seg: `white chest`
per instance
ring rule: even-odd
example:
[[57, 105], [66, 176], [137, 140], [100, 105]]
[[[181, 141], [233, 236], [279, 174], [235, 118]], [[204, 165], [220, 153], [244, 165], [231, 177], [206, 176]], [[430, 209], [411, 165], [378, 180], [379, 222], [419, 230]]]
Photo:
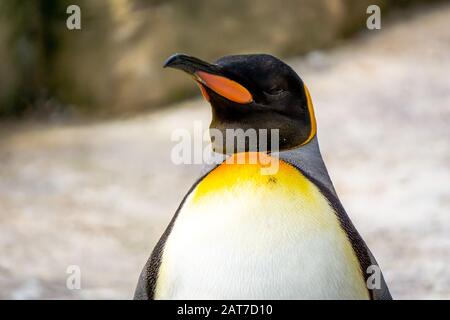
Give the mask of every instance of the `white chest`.
[[[284, 172], [289, 176], [277, 175], [275, 181], [264, 178], [258, 180], [240, 173], [238, 180], [225, 182], [225, 186], [205, 193], [200, 185], [188, 198], [178, 217], [164, 248], [155, 294], [155, 299], [366, 299], [368, 295], [357, 258], [331, 207], [315, 186], [296, 171], [301, 181], [295, 182], [292, 176], [293, 172]], [[207, 185], [205, 190], [211, 189], [212, 185]], [[215, 181], [205, 181], [206, 185]]]

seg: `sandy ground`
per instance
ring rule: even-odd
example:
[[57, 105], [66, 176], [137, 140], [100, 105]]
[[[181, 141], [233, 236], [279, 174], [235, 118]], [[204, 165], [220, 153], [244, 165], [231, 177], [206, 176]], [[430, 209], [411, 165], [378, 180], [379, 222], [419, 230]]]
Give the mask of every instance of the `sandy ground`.
[[[325, 160], [340, 197], [350, 216], [378, 259], [394, 298], [450, 298], [450, 76], [450, 5], [442, 5], [432, 10], [425, 10], [384, 25], [381, 31], [368, 32], [332, 51], [311, 53], [306, 57], [290, 61], [309, 86], [315, 105], [319, 128], [319, 137]], [[33, 298], [131, 298], [138, 275], [150, 252], [200, 168], [193, 165], [174, 165], [169, 158], [174, 142], [170, 140], [173, 129], [184, 128], [193, 131], [193, 120], [201, 120], [206, 127], [210, 118], [208, 106], [200, 100], [191, 100], [170, 109], [136, 118], [81, 125], [3, 125], [0, 133], [0, 298], [28, 299]], [[67, 268], [71, 264], [81, 268], [81, 290], [66, 289]]]

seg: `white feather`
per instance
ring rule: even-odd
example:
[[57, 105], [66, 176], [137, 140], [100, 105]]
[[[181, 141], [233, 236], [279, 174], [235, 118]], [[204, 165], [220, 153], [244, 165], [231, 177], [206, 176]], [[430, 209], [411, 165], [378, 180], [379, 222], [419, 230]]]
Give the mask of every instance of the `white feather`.
[[243, 181], [235, 186], [208, 193], [198, 200], [194, 199], [195, 190], [187, 199], [166, 242], [155, 293], [155, 299], [368, 299], [368, 293], [358, 262], [348, 238], [342, 229], [333, 210], [318, 189], [308, 181], [310, 193], [304, 194], [284, 188], [281, 181], [274, 185], [256, 185], [250, 181]]

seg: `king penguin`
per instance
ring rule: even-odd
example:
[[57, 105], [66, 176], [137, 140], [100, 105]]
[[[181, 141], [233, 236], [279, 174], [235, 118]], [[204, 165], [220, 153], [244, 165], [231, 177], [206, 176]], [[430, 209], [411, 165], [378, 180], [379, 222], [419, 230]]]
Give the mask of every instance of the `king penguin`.
[[[223, 139], [211, 139], [214, 152], [224, 156], [223, 162], [207, 167], [185, 196], [171, 221], [152, 252], [139, 278], [134, 299], [392, 299], [378, 264], [346, 213], [336, 193], [320, 153], [316, 132], [316, 121], [310, 94], [303, 81], [292, 68], [274, 56], [266, 54], [236, 55], [226, 56], [212, 64], [185, 54], [175, 54], [168, 59], [164, 66], [184, 71], [195, 80], [212, 109], [211, 131], [222, 133]], [[268, 141], [274, 141], [272, 132], [277, 132], [277, 153], [270, 148], [276, 143], [245, 143], [238, 148], [226, 140], [228, 130], [243, 133], [250, 129], [269, 133]], [[278, 161], [276, 169], [269, 173], [262, 170], [270, 161]], [[245, 161], [252, 155], [257, 155], [257, 161]], [[243, 154], [244, 161], [230, 161]]]

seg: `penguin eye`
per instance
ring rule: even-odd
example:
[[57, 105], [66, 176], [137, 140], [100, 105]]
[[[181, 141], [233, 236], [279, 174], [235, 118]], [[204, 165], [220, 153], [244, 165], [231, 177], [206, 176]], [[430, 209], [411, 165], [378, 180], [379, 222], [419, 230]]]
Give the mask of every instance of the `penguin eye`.
[[278, 95], [284, 92], [284, 89], [278, 87], [274, 85], [274, 86], [271, 87], [267, 90], [265, 92], [270, 95]]
[[275, 88], [268, 90], [264, 90], [264, 94], [267, 95], [265, 96], [271, 99], [279, 99], [283, 97], [288, 92], [281, 88]]

